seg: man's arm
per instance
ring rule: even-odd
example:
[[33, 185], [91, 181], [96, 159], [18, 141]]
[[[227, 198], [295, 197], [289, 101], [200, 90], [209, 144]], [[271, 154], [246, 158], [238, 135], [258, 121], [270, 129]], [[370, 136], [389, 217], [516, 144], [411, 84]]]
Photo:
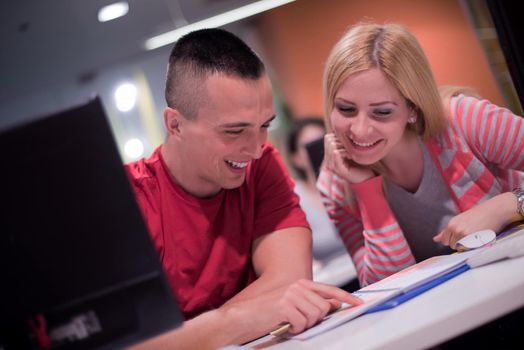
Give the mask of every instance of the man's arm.
[[192, 349], [214, 349], [228, 345], [244, 343], [269, 333], [285, 323], [290, 323], [290, 333], [297, 333], [312, 326], [324, 317], [329, 311], [340, 307], [340, 301], [356, 305], [362, 302], [348, 293], [334, 286], [318, 283], [302, 279], [289, 286], [285, 286], [253, 298], [226, 304], [219, 308], [202, 314], [184, 323], [182, 327], [149, 340], [130, 348], [132, 350], [154, 350], [175, 349], [179, 350]]
[[262, 237], [253, 243], [253, 263], [259, 278], [220, 308], [207, 312], [185, 322], [181, 328], [157, 337], [136, 346], [131, 350], [170, 349], [213, 349], [232, 344], [241, 344], [264, 335], [286, 323], [290, 324], [290, 333], [298, 333], [316, 324], [330, 311], [340, 307], [341, 302], [356, 305], [362, 303], [359, 299], [336, 287], [311, 281], [311, 234], [309, 229], [296, 227], [279, 230]]
[[252, 332], [246, 328], [245, 324], [252, 320], [255, 313], [249, 314], [250, 310], [234, 307], [223, 307], [206, 312], [190, 320], [184, 322], [182, 326], [174, 330], [165, 333], [128, 348], [128, 350], [171, 350], [216, 349], [228, 345], [235, 344], [239, 344], [255, 338], [249, 335]]
[[322, 319], [328, 312], [339, 307], [343, 302], [357, 306], [361, 301], [349, 293], [334, 286], [312, 282], [312, 260], [311, 253], [312, 237], [309, 229], [300, 227], [294, 227], [279, 230], [261, 237], [254, 242], [253, 247], [252, 260], [258, 279], [248, 286], [225, 304], [222, 308], [236, 309], [237, 313], [250, 315], [240, 327], [246, 331], [244, 340], [249, 340], [265, 334], [285, 323], [290, 323], [290, 333], [298, 333], [312, 326]]
[[312, 279], [312, 235], [309, 229], [302, 227], [292, 227], [279, 230], [263, 236], [259, 238], [253, 243], [252, 256], [252, 262], [258, 279], [252, 283], [234, 297], [227, 302], [232, 303], [258, 296], [262, 293], [270, 291], [282, 286], [290, 284], [300, 279]]

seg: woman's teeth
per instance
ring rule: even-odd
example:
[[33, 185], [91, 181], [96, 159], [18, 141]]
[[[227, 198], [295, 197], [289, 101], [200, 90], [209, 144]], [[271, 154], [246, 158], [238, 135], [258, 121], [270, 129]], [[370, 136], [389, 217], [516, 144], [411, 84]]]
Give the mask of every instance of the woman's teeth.
[[375, 145], [378, 141], [369, 143], [361, 143], [356, 141], [352, 139], [351, 142], [360, 147], [371, 147]]

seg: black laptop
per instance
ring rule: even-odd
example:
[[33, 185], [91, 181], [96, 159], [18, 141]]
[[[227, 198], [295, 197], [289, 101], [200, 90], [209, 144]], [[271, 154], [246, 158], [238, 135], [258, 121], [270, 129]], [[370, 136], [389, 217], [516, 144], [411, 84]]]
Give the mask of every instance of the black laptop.
[[0, 224], [0, 349], [114, 349], [129, 345], [181, 325], [182, 317], [164, 275], [157, 255], [136, 202], [100, 99], [94, 98], [86, 103], [0, 132], [1, 167]]

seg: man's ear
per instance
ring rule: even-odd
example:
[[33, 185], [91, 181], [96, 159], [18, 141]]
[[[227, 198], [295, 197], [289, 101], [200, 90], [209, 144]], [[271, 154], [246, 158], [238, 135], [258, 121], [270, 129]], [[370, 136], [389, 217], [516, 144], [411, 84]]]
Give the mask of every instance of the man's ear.
[[181, 119], [183, 118], [181, 114], [175, 109], [168, 107], [167, 106], [164, 110], [164, 123], [167, 131], [169, 135], [178, 135], [180, 132], [180, 127]]

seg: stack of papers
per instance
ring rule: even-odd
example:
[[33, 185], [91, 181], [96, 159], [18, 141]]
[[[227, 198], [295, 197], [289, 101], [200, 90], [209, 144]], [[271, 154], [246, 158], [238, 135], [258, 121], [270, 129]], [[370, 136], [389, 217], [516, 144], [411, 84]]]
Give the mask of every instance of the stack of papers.
[[381, 290], [388, 290], [395, 289], [404, 292], [415, 288], [427, 282], [438, 278], [466, 264], [468, 259], [472, 256], [478, 253], [478, 249], [469, 251], [447, 255], [442, 255], [433, 257], [411, 266], [399, 272], [384, 279], [359, 290], [359, 292], [375, 292]]
[[[362, 299], [364, 303], [354, 307], [344, 304], [340, 310], [327, 316], [317, 325], [297, 335], [284, 335], [292, 339], [305, 340], [324, 332], [370, 311], [378, 311], [384, 308], [387, 302], [393, 300], [397, 297], [428, 282], [466, 265], [466, 260], [476, 251], [470, 251], [464, 253], [439, 256], [433, 257], [410, 267], [376, 283], [372, 284], [353, 293], [352, 294]], [[391, 304], [388, 308], [395, 304]]]
[[502, 235], [502, 239], [498, 240], [492, 245], [464, 252], [432, 257], [405, 269], [380, 281], [365, 287], [352, 294], [363, 300], [363, 304], [352, 307], [346, 304], [338, 311], [327, 316], [317, 325], [297, 335], [283, 334], [286, 338], [305, 340], [351, 320], [365, 313], [375, 312], [394, 307], [459, 274], [471, 268], [503, 259], [524, 255], [524, 230], [522, 226], [507, 235]]

